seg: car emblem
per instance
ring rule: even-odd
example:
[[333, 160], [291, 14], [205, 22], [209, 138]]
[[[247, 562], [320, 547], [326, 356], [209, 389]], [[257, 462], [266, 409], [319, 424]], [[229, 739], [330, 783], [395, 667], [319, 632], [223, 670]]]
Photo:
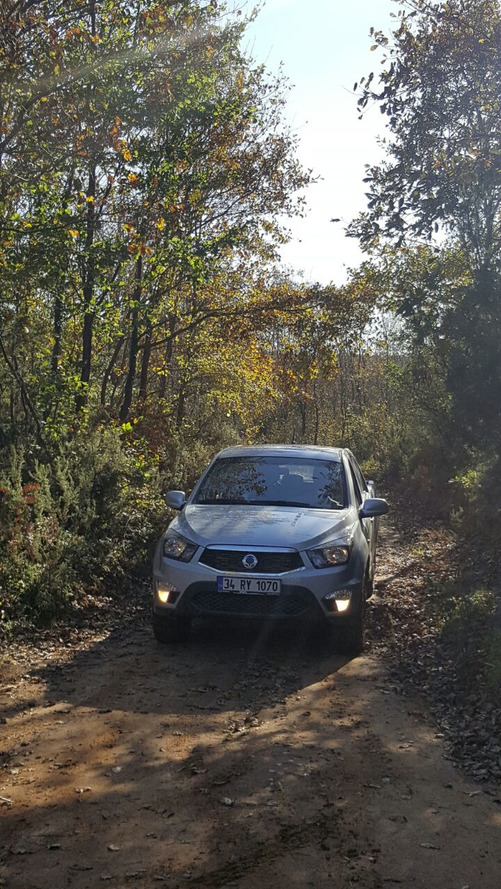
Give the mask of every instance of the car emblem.
[[258, 560], [254, 554], [248, 554], [242, 559], [242, 563], [246, 569], [251, 570], [255, 568], [258, 564]]

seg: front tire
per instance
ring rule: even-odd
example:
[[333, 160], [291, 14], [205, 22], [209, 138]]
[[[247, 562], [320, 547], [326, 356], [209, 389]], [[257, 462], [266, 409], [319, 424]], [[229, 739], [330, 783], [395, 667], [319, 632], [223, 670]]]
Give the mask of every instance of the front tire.
[[364, 645], [365, 631], [365, 608], [360, 614], [344, 621], [340, 625], [333, 628], [334, 636], [334, 644], [337, 652], [349, 655], [357, 655], [361, 653]]
[[369, 572], [365, 583], [366, 599], [369, 599], [374, 593], [374, 582], [376, 566], [376, 559], [375, 554], [372, 561], [372, 569], [369, 576]]
[[153, 632], [157, 641], [163, 644], [188, 641], [190, 636], [191, 628], [191, 619], [186, 617], [174, 617], [161, 619], [154, 615], [153, 618]]

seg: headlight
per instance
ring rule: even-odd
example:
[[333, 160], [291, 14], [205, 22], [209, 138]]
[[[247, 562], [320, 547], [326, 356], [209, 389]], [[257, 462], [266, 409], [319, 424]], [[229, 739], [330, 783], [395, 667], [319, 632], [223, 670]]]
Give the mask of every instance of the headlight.
[[171, 531], [166, 534], [163, 544], [163, 556], [169, 558], [185, 562], [189, 562], [197, 550], [198, 546], [175, 532]]
[[314, 567], [318, 569], [332, 567], [344, 564], [349, 560], [349, 555], [350, 551], [348, 546], [333, 545], [306, 551]]

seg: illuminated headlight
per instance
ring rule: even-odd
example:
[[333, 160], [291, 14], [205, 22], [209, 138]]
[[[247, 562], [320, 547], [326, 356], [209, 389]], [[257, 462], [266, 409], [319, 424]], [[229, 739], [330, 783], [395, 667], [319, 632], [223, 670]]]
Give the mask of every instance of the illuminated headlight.
[[163, 544], [163, 555], [168, 558], [178, 560], [184, 562], [189, 562], [197, 550], [198, 545], [190, 541], [173, 531], [169, 531], [165, 536]]
[[344, 564], [349, 560], [349, 546], [332, 545], [320, 548], [312, 549], [307, 551], [309, 557], [315, 568], [319, 569], [333, 567]]

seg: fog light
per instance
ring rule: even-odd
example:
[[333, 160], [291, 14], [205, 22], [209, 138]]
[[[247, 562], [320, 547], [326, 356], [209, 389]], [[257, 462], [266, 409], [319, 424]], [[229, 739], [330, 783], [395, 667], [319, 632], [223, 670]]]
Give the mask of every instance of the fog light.
[[350, 604], [350, 600], [348, 599], [340, 600], [342, 599], [338, 599], [334, 601], [336, 601], [337, 609], [339, 612], [343, 612], [347, 610]]
[[351, 596], [350, 592], [342, 591], [332, 592], [324, 596], [324, 603], [327, 610], [331, 612], [337, 612], [339, 613], [347, 611], [350, 605]]
[[158, 599], [161, 604], [172, 604], [176, 601], [179, 596], [180, 592], [177, 588], [171, 585], [162, 583], [163, 584], [157, 584], [156, 589], [156, 594]]

